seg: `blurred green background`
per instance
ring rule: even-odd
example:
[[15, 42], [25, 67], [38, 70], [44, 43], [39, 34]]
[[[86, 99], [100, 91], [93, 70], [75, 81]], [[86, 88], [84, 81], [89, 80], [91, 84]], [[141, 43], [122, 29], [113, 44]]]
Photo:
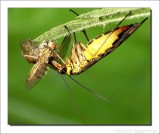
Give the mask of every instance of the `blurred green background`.
[[[114, 52], [103, 59], [83, 73], [73, 77], [78, 81], [87, 87], [106, 97], [109, 101], [108, 103], [91, 94], [75, 83], [69, 77], [65, 76], [66, 80], [72, 89], [79, 108], [81, 112], [88, 124], [120, 125], [149, 125], [151, 122], [151, 71], [150, 73], [151, 65], [151, 60], [150, 27], [150, 18], [145, 23]], [[65, 23], [71, 20], [75, 17], [75, 14], [69, 12], [69, 9], [59, 8], [9, 8], [8, 11], [8, 124], [12, 125], [21, 124], [27, 125], [38, 124], [46, 124], [44, 125], [53, 124], [83, 124], [79, 116], [75, 111], [75, 108], [72, 102], [72, 98], [61, 76], [55, 70], [49, 70], [46, 76], [30, 91], [26, 91], [24, 87], [26, 78], [33, 65], [28, 63], [21, 55], [20, 42], [22, 40], [33, 38], [33, 39], [54, 27]], [[87, 30], [89, 38], [94, 38], [105, 31], [105, 27], [96, 27]], [[77, 9], [78, 8], [72, 10], [74, 10], [80, 14], [93, 10], [92, 8], [85, 8]], [[86, 42], [81, 32], [77, 37], [79, 41]], [[62, 39], [56, 41], [59, 46]]]

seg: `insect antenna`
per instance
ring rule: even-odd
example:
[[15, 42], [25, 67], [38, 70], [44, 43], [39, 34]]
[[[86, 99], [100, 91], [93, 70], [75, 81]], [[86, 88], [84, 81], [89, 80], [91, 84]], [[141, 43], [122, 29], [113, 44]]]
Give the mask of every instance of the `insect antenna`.
[[[85, 29], [82, 30], [82, 31], [86, 38], [89, 43], [89, 38], [87, 34]], [[73, 10], [72, 9], [68, 10], [70, 11], [77, 15], [78, 17], [79, 15], [79, 14]]]
[[120, 26], [120, 25], [128, 16], [132, 14], [130, 11], [123, 19], [119, 22], [118, 23], [115, 28], [115, 29]]
[[60, 74], [68, 89], [70, 93], [72, 98], [72, 102], [75, 108], [76, 112], [79, 116], [82, 121], [86, 124], [87, 124], [87, 123], [80, 111], [80, 110], [76, 101], [76, 99], [72, 91], [72, 90], [65, 79], [62, 74]]
[[72, 77], [70, 76], [69, 76], [73, 81], [82, 87], [86, 90], [88, 91], [97, 97], [107, 102], [108, 102], [108, 99], [107, 99], [94, 91], [90, 89], [83, 85]]

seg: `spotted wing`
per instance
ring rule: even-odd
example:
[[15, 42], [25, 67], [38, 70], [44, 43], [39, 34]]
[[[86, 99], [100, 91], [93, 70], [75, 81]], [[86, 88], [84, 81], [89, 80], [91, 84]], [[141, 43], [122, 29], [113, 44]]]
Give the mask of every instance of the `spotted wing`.
[[39, 80], [47, 73], [48, 68], [46, 63], [45, 62], [41, 62], [40, 60], [35, 64], [34, 65], [31, 70], [29, 76], [28, 74], [28, 78], [27, 78], [25, 87], [26, 89], [30, 89], [34, 87]]
[[28, 62], [32, 63], [36, 63], [38, 61], [39, 49], [37, 44], [36, 46], [36, 43], [31, 40], [26, 40], [28, 41], [22, 41], [20, 42], [20, 46], [22, 51], [22, 55]]
[[69, 45], [71, 41], [71, 34], [70, 34], [66, 36], [65, 37], [63, 40], [61, 45], [58, 50], [58, 54], [60, 55], [62, 59], [66, 56], [69, 46]]

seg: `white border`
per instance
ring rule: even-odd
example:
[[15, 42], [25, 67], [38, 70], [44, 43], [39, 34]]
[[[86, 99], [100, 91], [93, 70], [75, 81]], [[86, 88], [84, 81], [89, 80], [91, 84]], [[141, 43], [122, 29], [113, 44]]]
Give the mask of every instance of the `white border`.
[[[1, 132], [4, 133], [77, 133], [75, 132], [82, 133], [154, 133], [158, 133], [159, 129], [159, 101], [158, 103], [159, 97], [159, 36], [159, 15], [159, 1], [104, 1], [1, 1], [1, 70], [1, 85], [1, 109]], [[8, 7], [64, 7], [150, 7], [152, 10], [152, 66], [152, 114], [152, 126], [96, 126], [9, 126], [7, 123], [8, 110], [7, 97], [8, 93], [6, 92], [8, 91], [7, 86], [7, 78], [8, 74], [7, 65], [8, 57], [7, 53], [8, 39]]]

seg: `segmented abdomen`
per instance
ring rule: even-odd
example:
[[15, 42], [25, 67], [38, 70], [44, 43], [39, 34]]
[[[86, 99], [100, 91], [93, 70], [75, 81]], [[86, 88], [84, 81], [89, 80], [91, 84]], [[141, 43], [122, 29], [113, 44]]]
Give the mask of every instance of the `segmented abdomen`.
[[95, 58], [99, 57], [99, 55], [103, 55], [101, 54], [105, 53], [106, 50], [112, 48], [114, 44], [114, 42], [118, 41], [120, 37], [120, 35], [130, 28], [129, 26], [124, 26], [120, 28], [117, 28], [116, 30], [105, 33], [90, 41], [86, 47], [88, 48], [84, 51], [84, 54], [86, 58], [87, 61], [90, 61]]
[[77, 43], [72, 49], [71, 54], [72, 55], [71, 58], [67, 58], [66, 63], [66, 67], [67, 73], [68, 75], [73, 74], [78, 74], [84, 71], [90, 67], [90, 66], [94, 64], [93, 62], [95, 62], [103, 57], [103, 54], [105, 54], [107, 50], [112, 49], [114, 44], [114, 43], [118, 41], [120, 37], [120, 35], [130, 28], [129, 26], [123, 26], [125, 27], [117, 28], [116, 30], [108, 32], [104, 34], [103, 34], [96, 38], [92, 40], [85, 46], [81, 43]]

